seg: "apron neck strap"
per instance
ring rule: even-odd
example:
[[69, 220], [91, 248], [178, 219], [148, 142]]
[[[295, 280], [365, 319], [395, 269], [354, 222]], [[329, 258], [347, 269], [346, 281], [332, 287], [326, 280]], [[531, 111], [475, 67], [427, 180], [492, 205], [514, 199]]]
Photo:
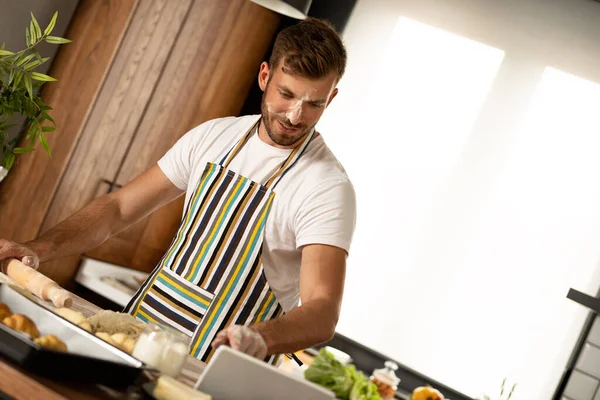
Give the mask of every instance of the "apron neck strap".
[[219, 164], [223, 166], [224, 168], [228, 168], [229, 164], [247, 142], [251, 136], [253, 129], [260, 125], [261, 118], [259, 118], [247, 131], [244, 135], [229, 151], [222, 159]]
[[[283, 177], [295, 164], [305, 152], [315, 133], [314, 127], [309, 134], [308, 133], [299, 146], [295, 147], [287, 158], [269, 180], [263, 185], [269, 188], [273, 189]], [[228, 168], [229, 164], [247, 142], [252, 135], [254, 128], [257, 128], [257, 135], [259, 125], [262, 118], [259, 118], [257, 122], [254, 123], [237, 143], [223, 158], [220, 163], [223, 167]]]

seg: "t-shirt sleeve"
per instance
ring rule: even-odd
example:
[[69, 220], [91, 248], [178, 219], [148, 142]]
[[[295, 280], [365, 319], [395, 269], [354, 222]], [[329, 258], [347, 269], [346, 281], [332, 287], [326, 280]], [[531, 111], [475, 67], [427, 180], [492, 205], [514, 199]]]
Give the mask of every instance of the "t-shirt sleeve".
[[354, 189], [350, 181], [346, 180], [320, 183], [303, 202], [297, 215], [295, 223], [296, 243], [297, 248], [310, 244], [324, 244], [341, 248], [349, 253], [356, 222], [356, 198]]
[[193, 165], [193, 160], [197, 160], [200, 154], [202, 146], [206, 138], [207, 131], [209, 130], [209, 123], [204, 123], [194, 128], [188, 132], [177, 141], [158, 162], [158, 165], [171, 182], [181, 190], [186, 190], [188, 186]]

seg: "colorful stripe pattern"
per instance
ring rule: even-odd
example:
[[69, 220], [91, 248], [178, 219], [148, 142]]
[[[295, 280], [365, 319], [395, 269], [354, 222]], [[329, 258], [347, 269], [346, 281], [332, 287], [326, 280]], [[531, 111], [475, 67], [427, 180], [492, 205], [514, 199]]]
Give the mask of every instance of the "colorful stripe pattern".
[[[173, 327], [187, 334], [192, 338], [191, 355], [207, 362], [214, 352], [210, 345], [216, 333], [232, 324], [250, 325], [275, 318], [284, 314], [267, 282], [262, 265], [261, 255], [265, 224], [275, 196], [273, 189], [285, 174], [303, 154], [312, 138], [314, 131], [309, 134], [301, 145], [294, 149], [275, 174], [263, 186], [226, 168], [250, 137], [260, 119], [245, 134], [223, 159], [220, 164], [208, 163], [200, 181], [185, 210], [181, 225], [170, 247], [157, 267], [124, 310], [146, 322], [152, 321]], [[271, 356], [266, 361], [276, 363], [279, 357]]]

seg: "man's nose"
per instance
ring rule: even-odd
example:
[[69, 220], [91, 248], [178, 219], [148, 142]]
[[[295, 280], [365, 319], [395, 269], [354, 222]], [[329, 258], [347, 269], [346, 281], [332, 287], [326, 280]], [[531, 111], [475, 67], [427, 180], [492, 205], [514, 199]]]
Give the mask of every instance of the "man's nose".
[[290, 108], [286, 114], [287, 119], [289, 120], [291, 124], [295, 125], [299, 123], [301, 118], [302, 112], [302, 101], [299, 101], [290, 107]]

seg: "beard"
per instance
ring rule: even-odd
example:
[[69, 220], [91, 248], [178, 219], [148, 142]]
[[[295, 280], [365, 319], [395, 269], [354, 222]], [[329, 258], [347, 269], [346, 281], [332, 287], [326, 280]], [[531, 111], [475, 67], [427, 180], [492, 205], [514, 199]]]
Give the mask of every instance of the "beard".
[[[270, 112], [265, 99], [268, 88], [268, 84], [266, 89], [262, 96], [261, 107], [262, 120], [269, 138], [276, 144], [280, 146], [290, 147], [296, 144], [306, 137], [314, 127], [314, 125], [310, 127], [302, 124], [293, 125], [285, 115], [278, 115], [280, 114]], [[290, 134], [281, 131], [277, 123], [281, 123], [284, 127], [297, 129], [297, 132]]]

